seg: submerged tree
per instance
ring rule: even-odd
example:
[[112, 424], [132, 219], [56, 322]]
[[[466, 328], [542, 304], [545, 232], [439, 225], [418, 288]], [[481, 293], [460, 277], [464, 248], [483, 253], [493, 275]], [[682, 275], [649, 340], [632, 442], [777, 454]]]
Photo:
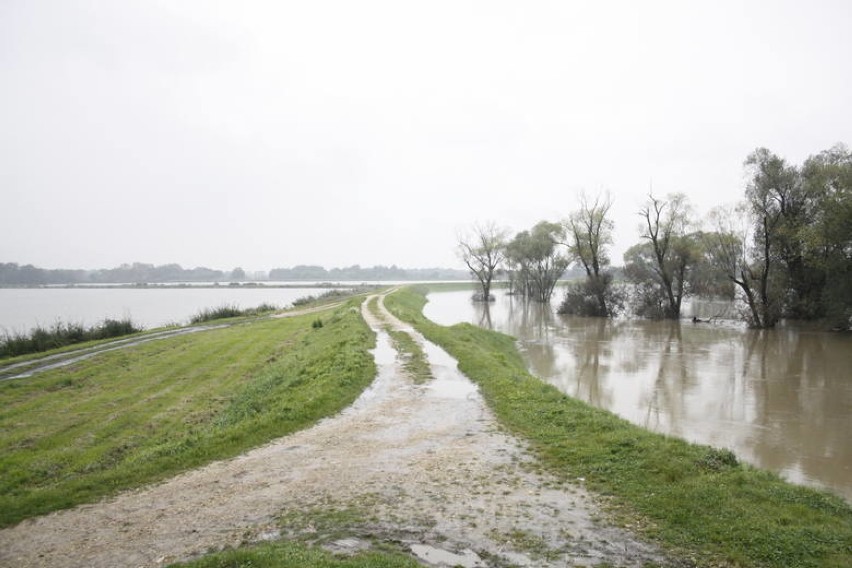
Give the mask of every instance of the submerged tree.
[[560, 224], [544, 221], [540, 221], [531, 230], [518, 233], [506, 246], [507, 261], [511, 269], [510, 277], [513, 292], [540, 302], [549, 302], [557, 282], [569, 264], [568, 257], [560, 253], [559, 247], [564, 237], [564, 229]]
[[458, 242], [458, 250], [460, 256], [479, 283], [481, 291], [475, 295], [474, 299], [485, 301], [493, 300], [491, 293], [491, 285], [496, 273], [504, 259], [507, 234], [505, 229], [498, 228], [495, 223], [490, 222], [483, 225], [474, 225], [468, 233], [459, 237]]
[[802, 168], [802, 176], [807, 194], [813, 199], [812, 218], [803, 228], [801, 236], [809, 268], [822, 275], [823, 290], [820, 298], [824, 314], [829, 317], [831, 324], [839, 328], [848, 328], [852, 319], [852, 151], [842, 143], [807, 159]]
[[[709, 220], [712, 230], [701, 235], [711, 264], [740, 290], [746, 309], [745, 320], [754, 328], [772, 327], [777, 317], [777, 288], [768, 281], [769, 272], [764, 270], [766, 263], [754, 259], [755, 250], [749, 247], [749, 227], [750, 223], [748, 205], [744, 203], [737, 206], [725, 206], [716, 208], [709, 213]], [[762, 293], [764, 276], [767, 278], [766, 293]]]
[[591, 204], [585, 195], [581, 195], [579, 208], [571, 214], [565, 224], [571, 260], [579, 263], [585, 271], [587, 277], [582, 281], [569, 286], [564, 300], [559, 309], [558, 313], [589, 316], [608, 317], [616, 314], [621, 306], [621, 299], [613, 287], [613, 277], [608, 269], [610, 262], [607, 247], [612, 243], [613, 223], [609, 217], [612, 202], [609, 195], [596, 197]]
[[656, 318], [677, 319], [680, 315], [682, 301], [687, 292], [689, 272], [696, 258], [696, 239], [687, 233], [689, 208], [684, 194], [675, 194], [661, 200], [650, 194], [646, 205], [639, 211], [643, 221], [640, 235], [647, 241], [629, 249], [625, 254], [625, 275], [633, 282], [636, 299], [634, 307], [639, 315]]

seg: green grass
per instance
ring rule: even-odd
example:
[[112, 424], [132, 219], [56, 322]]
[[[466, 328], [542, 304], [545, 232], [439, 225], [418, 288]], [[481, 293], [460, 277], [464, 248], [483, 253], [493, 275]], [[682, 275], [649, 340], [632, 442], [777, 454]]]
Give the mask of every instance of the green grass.
[[401, 553], [383, 552], [365, 552], [350, 556], [339, 556], [318, 548], [311, 547], [297, 542], [282, 541], [273, 543], [244, 547], [210, 555], [189, 563], [171, 565], [192, 568], [301, 568], [307, 567], [320, 568], [413, 568], [421, 566], [410, 557]]
[[361, 318], [356, 301], [325, 313], [323, 327], [311, 327], [316, 315], [258, 321], [166, 339], [96, 356], [66, 368], [49, 371], [31, 378], [0, 383], [0, 526], [8, 526], [26, 518], [87, 502], [219, 459], [229, 457], [311, 424], [351, 403], [375, 377], [375, 365], [369, 350], [375, 343], [374, 335]]
[[214, 308], [207, 308], [200, 311], [190, 319], [192, 324], [196, 324], [214, 320], [241, 317], [253, 317], [268, 314], [280, 310], [278, 306], [266, 303], [263, 303], [256, 307], [242, 309], [235, 305], [224, 305]]
[[841, 499], [824, 492], [787, 483], [774, 474], [739, 463], [733, 454], [646, 431], [608, 412], [579, 402], [528, 373], [511, 337], [464, 324], [444, 328], [422, 317], [425, 288], [406, 288], [386, 298], [385, 303], [392, 313], [411, 323], [430, 340], [444, 348], [459, 361], [460, 370], [479, 385], [481, 392], [501, 423], [517, 435], [529, 441], [542, 466], [566, 481], [583, 477], [588, 488], [606, 497], [616, 519], [634, 526], [679, 555], [693, 559], [700, 565], [767, 566], [788, 568], [794, 566], [852, 567], [852, 508]]

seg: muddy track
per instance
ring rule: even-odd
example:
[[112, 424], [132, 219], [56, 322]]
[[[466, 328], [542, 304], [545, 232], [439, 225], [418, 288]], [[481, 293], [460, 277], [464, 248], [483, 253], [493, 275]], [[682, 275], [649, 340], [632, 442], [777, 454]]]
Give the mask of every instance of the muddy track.
[[[453, 359], [386, 312], [380, 303], [381, 318], [371, 314], [364, 303], [361, 314], [378, 333], [378, 344], [374, 352], [379, 372], [372, 386], [348, 409], [309, 428], [227, 461], [217, 462], [156, 485], [123, 494], [115, 498], [30, 520], [0, 532], [0, 566], [154, 566], [190, 558], [227, 546], [274, 538], [301, 538], [342, 551], [366, 548], [377, 540], [393, 542], [412, 552], [423, 564], [439, 566], [558, 566], [608, 563], [618, 566], [640, 566], [649, 562], [667, 564], [660, 553], [622, 530], [602, 525], [593, 499], [578, 486], [565, 486], [535, 471], [529, 455], [515, 439], [502, 432], [474, 385], [458, 372]], [[431, 363], [433, 379], [416, 386], [405, 373], [385, 331], [387, 326], [408, 332], [423, 345]], [[338, 511], [351, 513], [328, 528], [319, 521]]]

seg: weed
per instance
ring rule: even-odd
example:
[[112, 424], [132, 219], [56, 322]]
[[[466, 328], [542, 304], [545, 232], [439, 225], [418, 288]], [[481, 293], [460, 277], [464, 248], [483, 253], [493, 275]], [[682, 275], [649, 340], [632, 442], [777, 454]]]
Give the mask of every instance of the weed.
[[279, 310], [279, 307], [268, 303], [264, 303], [256, 307], [243, 309], [235, 305], [224, 305], [214, 308], [207, 308], [202, 310], [192, 317], [190, 321], [192, 324], [196, 324], [214, 320], [238, 317], [258, 316], [268, 314]]

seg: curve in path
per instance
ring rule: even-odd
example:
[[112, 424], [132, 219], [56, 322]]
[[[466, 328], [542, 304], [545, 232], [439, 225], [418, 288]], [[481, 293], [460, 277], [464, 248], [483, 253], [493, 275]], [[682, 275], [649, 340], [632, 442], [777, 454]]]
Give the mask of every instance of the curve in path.
[[[557, 566], [606, 562], [621, 566], [641, 566], [647, 562], [665, 563], [658, 552], [621, 530], [596, 523], [597, 510], [591, 498], [579, 487], [563, 485], [533, 470], [530, 458], [518, 442], [501, 431], [475, 386], [457, 371], [454, 359], [381, 309], [380, 318], [370, 312], [364, 303], [361, 313], [379, 337], [374, 353], [379, 372], [374, 382], [352, 406], [336, 416], [230, 460], [217, 462], [157, 485], [126, 493], [110, 500], [22, 522], [18, 526], [0, 531], [0, 566], [155, 566], [200, 555], [210, 550], [251, 541], [317, 532], [310, 521], [313, 512], [333, 510], [370, 511], [369, 518], [351, 520], [350, 537], [327, 543], [341, 549], [365, 547], [371, 539], [391, 540], [408, 547], [424, 564], [474, 566], [498, 565]], [[385, 331], [386, 326], [405, 331], [421, 342], [429, 358], [434, 379], [418, 386], [407, 377]]]

